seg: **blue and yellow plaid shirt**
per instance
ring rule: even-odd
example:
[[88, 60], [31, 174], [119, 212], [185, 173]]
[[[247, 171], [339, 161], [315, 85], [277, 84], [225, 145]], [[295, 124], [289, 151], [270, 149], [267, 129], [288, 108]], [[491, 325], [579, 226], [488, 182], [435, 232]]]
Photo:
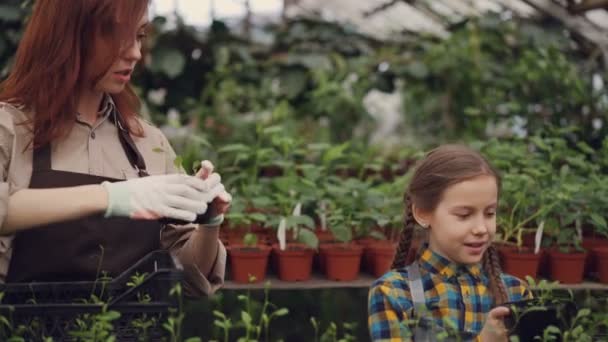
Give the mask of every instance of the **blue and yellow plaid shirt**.
[[[489, 280], [480, 265], [461, 265], [453, 263], [424, 246], [418, 256], [427, 309], [426, 313], [437, 326], [448, 331], [457, 331], [461, 334], [475, 338], [482, 331], [486, 314], [494, 307], [494, 302], [489, 292]], [[409, 289], [406, 269], [389, 271], [373, 283], [369, 293], [368, 322], [372, 341], [402, 341], [411, 339], [413, 332], [407, 321], [414, 319], [414, 306]], [[503, 280], [506, 285], [510, 302], [531, 298], [531, 293], [523, 282], [515, 277], [503, 274]]]

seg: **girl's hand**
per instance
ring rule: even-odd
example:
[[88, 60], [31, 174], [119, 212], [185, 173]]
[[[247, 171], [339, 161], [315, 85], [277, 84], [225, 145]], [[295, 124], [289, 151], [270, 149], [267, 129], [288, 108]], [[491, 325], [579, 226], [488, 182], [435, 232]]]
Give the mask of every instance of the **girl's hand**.
[[510, 309], [506, 307], [500, 307], [500, 306], [491, 310], [488, 314], [483, 328], [479, 336], [480, 336], [482, 342], [508, 342], [508, 333], [505, 327], [504, 322], [504, 317], [510, 315]]

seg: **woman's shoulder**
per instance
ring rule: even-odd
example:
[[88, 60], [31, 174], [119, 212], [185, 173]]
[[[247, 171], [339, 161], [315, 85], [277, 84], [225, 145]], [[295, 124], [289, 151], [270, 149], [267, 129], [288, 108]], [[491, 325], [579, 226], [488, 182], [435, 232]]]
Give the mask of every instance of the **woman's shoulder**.
[[3, 135], [26, 135], [29, 131], [26, 125], [20, 125], [23, 123], [27, 122], [30, 118], [28, 113], [23, 108], [19, 107], [7, 102], [0, 102], [0, 127]]
[[28, 119], [28, 115], [24, 109], [13, 104], [6, 102], [0, 102], [0, 121], [2, 125], [13, 125], [16, 123], [24, 121]]

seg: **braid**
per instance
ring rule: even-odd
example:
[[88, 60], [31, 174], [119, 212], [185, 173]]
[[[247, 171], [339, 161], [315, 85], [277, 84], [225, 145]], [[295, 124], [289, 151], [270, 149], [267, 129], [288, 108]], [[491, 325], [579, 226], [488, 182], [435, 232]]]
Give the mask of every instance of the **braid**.
[[391, 267], [392, 269], [396, 269], [404, 267], [410, 249], [414, 228], [414, 219], [413, 214], [411, 209], [412, 207], [411, 200], [410, 196], [406, 194], [405, 198], [404, 221], [404, 226], [400, 236], [400, 238], [396, 254]]
[[501, 270], [499, 261], [498, 252], [494, 246], [490, 245], [486, 251], [483, 257], [482, 261], [484, 270], [489, 276], [489, 282], [491, 294], [493, 295], [496, 305], [502, 304], [508, 301], [508, 294], [501, 279]]

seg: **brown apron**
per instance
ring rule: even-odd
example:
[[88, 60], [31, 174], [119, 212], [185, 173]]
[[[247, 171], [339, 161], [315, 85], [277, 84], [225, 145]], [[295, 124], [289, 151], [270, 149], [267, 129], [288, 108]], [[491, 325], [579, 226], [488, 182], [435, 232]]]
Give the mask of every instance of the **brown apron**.
[[[7, 277], [7, 282], [56, 281], [76, 281], [93, 280], [104, 274], [115, 277], [149, 252], [160, 248], [160, 234], [161, 224], [156, 221], [133, 220], [119, 217], [104, 218], [102, 213], [90, 217], [54, 224], [45, 225], [17, 233], [13, 243], [13, 252]], [[49, 144], [33, 151], [33, 171], [29, 188], [37, 189], [67, 187], [92, 184], [99, 184], [104, 181], [116, 182], [121, 180], [79, 173], [51, 170], [51, 148]], [[147, 176], [145, 163], [128, 132], [117, 124], [121, 144], [132, 166], [137, 170], [140, 177]]]

